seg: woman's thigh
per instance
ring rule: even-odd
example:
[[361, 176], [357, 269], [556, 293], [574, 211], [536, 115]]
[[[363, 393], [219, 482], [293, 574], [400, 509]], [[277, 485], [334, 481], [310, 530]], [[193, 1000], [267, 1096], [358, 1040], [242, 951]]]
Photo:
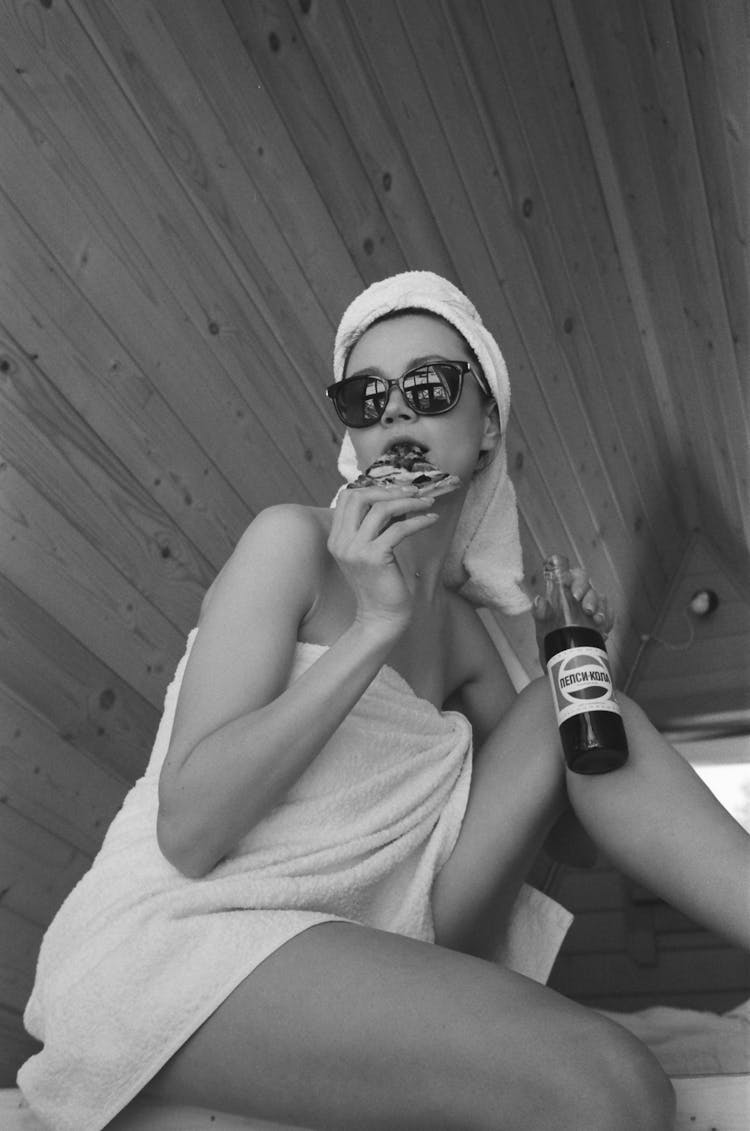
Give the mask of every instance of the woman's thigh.
[[597, 1127], [597, 1131], [621, 1125], [587, 1118], [607, 1091], [610, 1106], [619, 1087], [633, 1088], [633, 1076], [616, 1050], [627, 1049], [634, 1064], [639, 1058], [635, 1043], [624, 1031], [529, 980], [475, 958], [398, 936], [344, 923], [328, 923], [311, 928], [280, 948], [240, 985], [154, 1079], [147, 1092], [163, 1099], [329, 1131], [379, 1131], [499, 1128]]
[[487, 956], [495, 950], [519, 889], [552, 828], [568, 808], [558, 732], [547, 681], [538, 680], [525, 687], [480, 749], [476, 752], [471, 788], [466, 812], [455, 848], [438, 876], [433, 893], [433, 907], [437, 938], [445, 945]]

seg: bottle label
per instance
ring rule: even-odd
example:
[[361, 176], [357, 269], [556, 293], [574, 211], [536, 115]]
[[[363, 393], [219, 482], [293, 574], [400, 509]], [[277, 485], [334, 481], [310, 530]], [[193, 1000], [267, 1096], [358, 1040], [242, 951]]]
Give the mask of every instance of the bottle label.
[[580, 646], [558, 652], [548, 661], [548, 671], [559, 725], [571, 716], [594, 710], [622, 714], [614, 696], [614, 688], [607, 654], [604, 650], [588, 646]]

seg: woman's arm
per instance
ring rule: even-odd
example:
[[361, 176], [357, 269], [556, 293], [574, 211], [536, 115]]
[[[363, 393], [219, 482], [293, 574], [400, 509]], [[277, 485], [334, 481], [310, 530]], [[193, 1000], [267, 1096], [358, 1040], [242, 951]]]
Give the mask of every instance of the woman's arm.
[[[453, 649], [460, 658], [463, 671], [458, 692], [446, 706], [454, 705], [465, 714], [472, 724], [475, 750], [478, 750], [516, 698], [516, 692], [505, 666], [487, 631], [472, 608], [459, 598], [453, 618]], [[613, 618], [607, 599], [599, 594], [592, 585], [584, 569], [577, 567], [571, 569], [567, 580], [573, 602], [590, 618], [591, 626], [606, 635], [612, 628]], [[537, 598], [531, 607], [539, 650], [540, 662], [544, 670], [543, 643], [548, 612], [545, 598]]]
[[460, 597], [456, 597], [451, 616], [451, 660], [455, 672], [454, 683], [459, 685], [444, 706], [456, 709], [466, 716], [472, 727], [475, 757], [516, 697], [515, 689], [500, 655], [475, 609]]
[[[358, 492], [367, 498], [346, 505], [334, 520], [336, 555], [351, 573], [353, 560], [358, 560], [357, 610], [351, 625], [291, 687], [287, 687], [300, 624], [313, 606], [332, 563], [319, 520], [304, 507], [273, 507], [254, 521], [215, 584], [201, 621], [181, 687], [171, 741], [160, 778], [157, 834], [164, 856], [187, 876], [204, 876], [275, 805], [315, 757], [366, 689], [410, 619], [410, 600], [397, 602], [398, 579], [384, 580], [395, 568], [391, 546], [426, 521], [422, 513], [382, 534], [392, 503], [382, 504], [372, 497], [379, 492]], [[417, 500], [414, 511], [424, 512], [424, 504]]]

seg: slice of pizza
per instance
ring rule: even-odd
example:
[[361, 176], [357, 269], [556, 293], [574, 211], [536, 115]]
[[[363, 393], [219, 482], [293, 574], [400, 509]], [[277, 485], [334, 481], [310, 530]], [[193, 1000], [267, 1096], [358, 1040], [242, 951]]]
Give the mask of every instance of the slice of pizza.
[[348, 484], [349, 489], [377, 486], [414, 486], [428, 494], [436, 496], [455, 490], [460, 484], [460, 479], [455, 475], [442, 471], [429, 461], [425, 455], [426, 449], [419, 444], [407, 441], [401, 441], [392, 445], [379, 457], [355, 480]]

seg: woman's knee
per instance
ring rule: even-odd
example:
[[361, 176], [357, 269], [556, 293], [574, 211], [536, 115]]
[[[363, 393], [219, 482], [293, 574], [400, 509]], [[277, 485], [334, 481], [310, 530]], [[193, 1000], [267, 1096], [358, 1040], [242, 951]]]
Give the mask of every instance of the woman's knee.
[[672, 1085], [657, 1060], [646, 1046], [623, 1028], [604, 1018], [597, 1018], [586, 1041], [577, 1043], [573, 1048], [574, 1068], [571, 1074], [581, 1105], [580, 1126], [615, 1131], [671, 1131], [675, 1117], [675, 1099]]
[[541, 675], [530, 680], [519, 692], [515, 702], [522, 707], [524, 711], [529, 711], [534, 718], [543, 717], [550, 724], [554, 722], [554, 714], [549, 682], [546, 676]]
[[487, 741], [488, 748], [496, 745], [501, 756], [508, 757], [515, 750], [526, 761], [535, 759], [554, 767], [562, 776], [562, 760], [558, 729], [548, 682], [545, 678], [539, 677], [529, 682], [520, 692], [503, 716]]
[[456, 1125], [491, 1130], [522, 1127], [526, 1131], [548, 1131], [553, 1125], [557, 1131], [671, 1131], [674, 1125], [675, 1107], [673, 1088], [651, 1052], [624, 1029], [594, 1013], [572, 1006], [561, 1010], [559, 1004], [547, 1013], [543, 1029], [536, 1030], [536, 1039], [528, 1043], [529, 1034], [520, 1023], [517, 1037], [526, 1048], [522, 1054], [517, 1048], [509, 1058], [507, 1043], [502, 1042], [493, 1048], [485, 1046], [483, 1056], [476, 1052], [473, 1064], [484, 1065], [486, 1089], [472, 1091], [476, 1100], [481, 1094], [485, 1105], [477, 1118]]

